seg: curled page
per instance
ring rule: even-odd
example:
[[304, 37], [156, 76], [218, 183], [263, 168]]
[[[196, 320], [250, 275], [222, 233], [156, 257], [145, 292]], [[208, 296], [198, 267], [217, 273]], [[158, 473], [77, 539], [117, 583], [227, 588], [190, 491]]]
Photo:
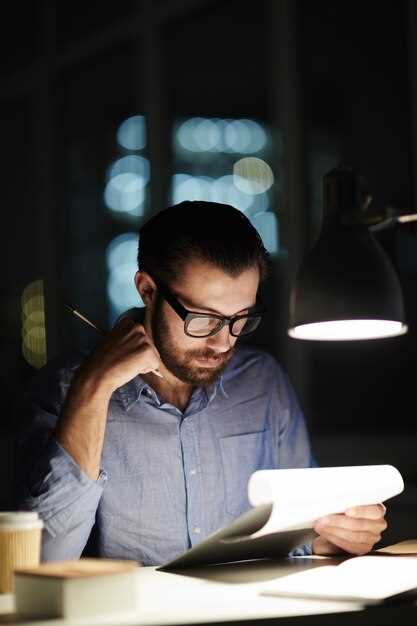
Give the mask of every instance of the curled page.
[[273, 532], [311, 528], [319, 517], [330, 514], [341, 513], [350, 507], [380, 503], [402, 492], [404, 485], [400, 472], [392, 465], [372, 465], [364, 466], [295, 469], [281, 470], [261, 470], [254, 473], [248, 482], [248, 494], [250, 503], [255, 507], [267, 503], [273, 503], [273, 508], [268, 522], [259, 530], [254, 533], [252, 537], [259, 536]]
[[315, 534], [312, 528], [316, 519], [324, 515], [342, 512], [353, 506], [379, 503], [403, 491], [403, 480], [397, 469], [389, 465], [371, 466], [296, 469], [284, 470], [259, 470], [251, 476], [248, 486], [249, 500], [254, 507], [227, 526], [221, 529], [159, 569], [166, 570], [185, 567], [252, 559], [273, 558], [286, 555], [296, 547], [313, 540]]

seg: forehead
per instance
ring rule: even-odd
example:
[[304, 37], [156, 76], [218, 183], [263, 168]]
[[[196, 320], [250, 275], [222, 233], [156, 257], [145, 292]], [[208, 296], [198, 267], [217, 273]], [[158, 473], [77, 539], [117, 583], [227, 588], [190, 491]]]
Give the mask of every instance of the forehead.
[[225, 315], [253, 306], [256, 301], [256, 296], [259, 283], [259, 268], [255, 265], [233, 276], [208, 262], [199, 260], [194, 260], [184, 266], [181, 272], [181, 279], [171, 284], [171, 289], [185, 301], [189, 304], [201, 307], [205, 306], [223, 313]]

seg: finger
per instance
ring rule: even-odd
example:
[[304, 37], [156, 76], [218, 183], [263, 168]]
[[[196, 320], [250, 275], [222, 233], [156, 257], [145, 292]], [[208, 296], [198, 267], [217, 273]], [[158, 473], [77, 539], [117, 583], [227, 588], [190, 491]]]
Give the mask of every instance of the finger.
[[124, 329], [131, 328], [136, 325], [137, 325], [133, 319], [128, 316], [123, 316], [120, 320], [119, 319], [115, 325], [114, 325], [113, 329]]
[[110, 342], [115, 339], [126, 342], [129, 342], [132, 337], [141, 335], [142, 337], [145, 333], [143, 327], [135, 322], [135, 321], [128, 317], [124, 317], [115, 324], [111, 331], [107, 334], [106, 339], [108, 338]]
[[327, 541], [348, 553], [358, 555], [356, 556], [367, 554], [373, 547], [374, 543], [368, 542], [362, 543], [348, 540], [337, 535], [333, 535], [328, 533], [325, 538]]
[[313, 554], [318, 555], [334, 555], [340, 553], [341, 549], [337, 546], [326, 539], [319, 536], [314, 539], [312, 544], [312, 548]]
[[346, 510], [344, 513], [350, 517], [355, 517], [372, 519], [376, 519], [383, 518], [386, 512], [386, 507], [381, 503], [373, 505], [367, 505], [352, 507]]
[[373, 545], [381, 540], [381, 534], [378, 532], [372, 532], [368, 530], [354, 531], [348, 529], [337, 527], [326, 526], [326, 527], [320, 530], [319, 535], [331, 541], [336, 537], [341, 540], [355, 544], [364, 544]]
[[317, 520], [315, 526], [316, 532], [327, 527], [331, 527], [342, 528], [353, 531], [367, 531], [378, 533], [383, 532], [387, 527], [387, 521], [383, 518], [376, 519], [362, 518], [355, 518], [342, 514], [338, 515], [331, 515]]
[[141, 339], [144, 339], [148, 345], [152, 348], [159, 360], [161, 359], [159, 352], [149, 336], [146, 331], [143, 325], [142, 324], [134, 323], [135, 329], [136, 333], [137, 332]]

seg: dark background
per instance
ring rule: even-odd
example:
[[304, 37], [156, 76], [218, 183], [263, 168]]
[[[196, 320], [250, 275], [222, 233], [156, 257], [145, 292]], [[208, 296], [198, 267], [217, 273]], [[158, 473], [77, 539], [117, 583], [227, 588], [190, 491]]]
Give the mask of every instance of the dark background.
[[[0, 510], [10, 506], [13, 433], [18, 425], [13, 405], [36, 367], [22, 350], [23, 324], [22, 295], [28, 284], [41, 280], [45, 300], [47, 359], [65, 350], [92, 344], [96, 336], [67, 314], [62, 305], [67, 299], [104, 326], [109, 323], [106, 250], [113, 237], [137, 230], [141, 221], [170, 203], [171, 176], [178, 170], [172, 136], [179, 121], [192, 117], [253, 119], [267, 127], [271, 140], [267, 159], [275, 174], [271, 209], [277, 217], [280, 244], [265, 293], [269, 311], [255, 342], [275, 354], [290, 374], [308, 421], [318, 461], [324, 465], [395, 463], [406, 479], [406, 492], [392, 503], [387, 541], [417, 536], [417, 483], [416, 440], [417, 230], [413, 223], [383, 232], [378, 237], [397, 270], [405, 295], [409, 333], [401, 338], [353, 343], [296, 342], [286, 336], [289, 286], [303, 254], [310, 248], [320, 229], [323, 174], [343, 161], [367, 178], [377, 209], [394, 206], [402, 210], [416, 208], [417, 138], [417, 2], [396, 0], [336, 2], [329, 0], [259, 0], [251, 4], [237, 0], [176, 0], [100, 2], [29, 1], [3, 5], [0, 29], [1, 245], [1, 277], [0, 464], [1, 480]], [[114, 138], [120, 123], [131, 115], [145, 115], [148, 139], [145, 151], [152, 171], [143, 216], [127, 222], [104, 205], [103, 194], [109, 163], [120, 155]]]

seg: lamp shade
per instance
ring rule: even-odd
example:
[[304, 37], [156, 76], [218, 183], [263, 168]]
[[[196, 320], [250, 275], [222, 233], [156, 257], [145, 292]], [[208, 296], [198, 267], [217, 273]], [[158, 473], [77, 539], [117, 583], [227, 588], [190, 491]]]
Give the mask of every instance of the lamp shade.
[[366, 226], [357, 220], [346, 220], [346, 209], [352, 210], [352, 203], [345, 200], [350, 196], [342, 191], [336, 195], [343, 210], [338, 213], [334, 211], [328, 214], [318, 241], [302, 263], [290, 299], [289, 335], [296, 338], [322, 340], [339, 340], [370, 339], [404, 334], [407, 330], [402, 292], [396, 273], [387, 255]]

